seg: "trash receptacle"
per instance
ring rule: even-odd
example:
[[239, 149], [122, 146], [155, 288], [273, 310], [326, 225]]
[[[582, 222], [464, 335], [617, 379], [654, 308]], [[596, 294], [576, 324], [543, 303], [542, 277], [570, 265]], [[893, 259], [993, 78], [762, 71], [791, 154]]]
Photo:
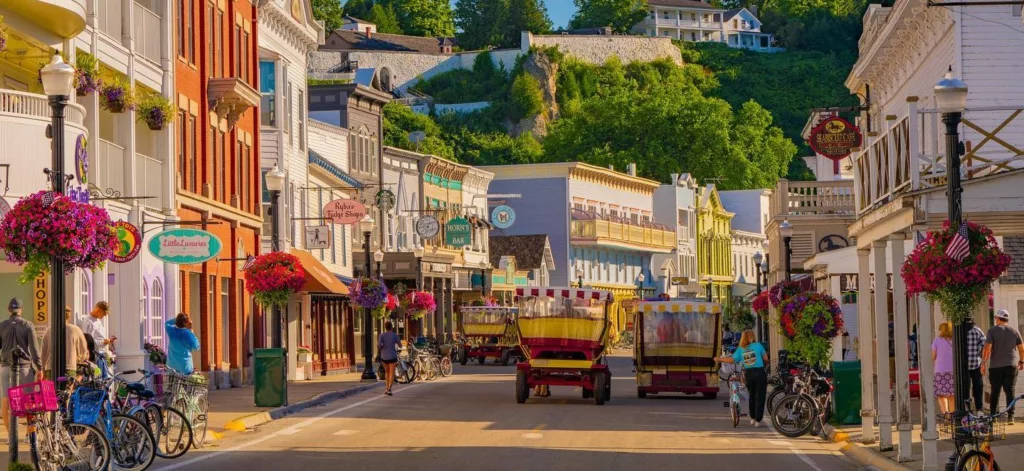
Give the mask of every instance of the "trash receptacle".
[[255, 360], [254, 369], [255, 376], [254, 381], [254, 402], [257, 407], [278, 407], [287, 404], [286, 357], [286, 350], [281, 348], [268, 348], [264, 349], [256, 349], [254, 353]]
[[834, 388], [833, 399], [835, 420], [842, 425], [855, 425], [861, 423], [860, 413], [861, 409], [861, 361], [856, 361], [832, 362]]

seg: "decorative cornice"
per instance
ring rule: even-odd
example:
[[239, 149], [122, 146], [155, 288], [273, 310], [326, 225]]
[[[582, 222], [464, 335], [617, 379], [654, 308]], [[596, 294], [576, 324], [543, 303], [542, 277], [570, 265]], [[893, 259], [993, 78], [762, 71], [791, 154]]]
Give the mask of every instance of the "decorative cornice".
[[318, 36], [316, 30], [312, 28], [303, 29], [289, 14], [283, 11], [271, 1], [268, 5], [258, 9], [258, 16], [261, 28], [269, 29], [285, 40], [288, 44], [295, 48], [300, 54], [305, 55], [318, 49]]

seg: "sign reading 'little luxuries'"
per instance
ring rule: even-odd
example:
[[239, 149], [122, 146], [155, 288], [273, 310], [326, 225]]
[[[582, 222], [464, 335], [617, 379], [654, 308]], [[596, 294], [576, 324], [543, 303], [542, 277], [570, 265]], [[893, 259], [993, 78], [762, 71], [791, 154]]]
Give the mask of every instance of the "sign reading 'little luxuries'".
[[323, 217], [332, 222], [338, 224], [353, 224], [358, 222], [366, 216], [367, 210], [365, 206], [358, 201], [351, 199], [340, 199], [329, 202], [323, 209]]
[[214, 258], [218, 255], [222, 247], [221, 241], [213, 234], [202, 230], [185, 228], [167, 230], [158, 234], [148, 244], [150, 253], [158, 259], [168, 263], [181, 264], [194, 264], [201, 263]]
[[457, 217], [448, 221], [445, 225], [445, 240], [447, 245], [458, 247], [464, 247], [472, 244], [471, 233], [472, 235], [472, 227], [467, 218]]

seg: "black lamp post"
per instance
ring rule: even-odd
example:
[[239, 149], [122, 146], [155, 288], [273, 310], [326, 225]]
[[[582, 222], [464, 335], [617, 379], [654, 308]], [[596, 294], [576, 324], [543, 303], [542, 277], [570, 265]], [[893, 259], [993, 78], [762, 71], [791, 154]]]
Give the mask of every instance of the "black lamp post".
[[637, 291], [637, 295], [638, 299], [643, 299], [643, 283], [645, 279], [645, 275], [641, 272], [637, 277], [638, 286]]
[[[942, 120], [946, 127], [946, 140], [945, 144], [948, 206], [948, 217], [952, 229], [957, 230], [962, 222], [960, 169], [961, 165], [960, 158], [962, 151], [958, 130], [966, 104], [968, 92], [967, 85], [960, 79], [954, 78], [951, 66], [948, 73], [934, 86], [937, 108], [942, 114]], [[966, 313], [965, 319], [954, 325], [953, 337], [954, 379], [955, 389], [954, 402], [955, 406], [954, 423], [959, 423], [965, 412], [965, 403], [970, 395], [970, 386], [966, 352], [967, 328], [971, 313]], [[964, 438], [962, 431], [956, 428], [954, 452], [946, 463], [946, 469], [950, 471], [954, 469], [959, 451], [963, 448]]]
[[[367, 382], [375, 382], [377, 378], [372, 366], [373, 348], [373, 323], [372, 314], [369, 309], [364, 308], [364, 321], [363, 336], [364, 358], [364, 367], [361, 380]], [[365, 262], [364, 273], [367, 278], [372, 277], [371, 254], [370, 255], [371, 243], [371, 238], [374, 220], [368, 213], [359, 223], [359, 228], [363, 232], [364, 240], [364, 244], [363, 251], [365, 255]]]
[[382, 280], [383, 278], [382, 268], [382, 264], [385, 254], [378, 247], [378, 250], [374, 252], [373, 256], [376, 267], [376, 274], [377, 278]]
[[[73, 177], [64, 173], [65, 147], [65, 109], [73, 89], [74, 68], [65, 62], [60, 54], [55, 54], [51, 62], [40, 71], [44, 91], [48, 96], [52, 112], [50, 129], [51, 145], [51, 169], [43, 170], [48, 174], [54, 194], [64, 195], [66, 183]], [[58, 257], [51, 257], [51, 290], [50, 327], [52, 339], [64, 339], [66, 322], [63, 313], [65, 302], [65, 269], [63, 260]], [[66, 371], [66, 346], [64, 341], [54, 341], [51, 368], [54, 378], [63, 376]]]
[[423, 290], [422, 269], [422, 259], [425, 251], [421, 247], [417, 247], [412, 250], [414, 256], [417, 260], [416, 285], [416, 289], [421, 291]]
[[[765, 254], [765, 261], [760, 264], [759, 269], [759, 273], [762, 277], [764, 281], [764, 289], [768, 289], [768, 276], [769, 264], [768, 260], [769, 256]], [[763, 322], [761, 326], [762, 329], [761, 333], [764, 346], [770, 352], [770, 323]]]
[[[281, 250], [280, 245], [280, 195], [285, 186], [286, 174], [275, 165], [265, 176], [265, 184], [271, 196], [271, 213], [272, 217], [271, 242], [271, 248], [272, 252], [278, 252]], [[280, 307], [275, 305], [272, 309], [272, 322], [275, 327], [273, 334], [272, 345], [278, 348], [282, 348], [285, 346], [283, 321]]]
[[707, 275], [705, 278], [706, 286], [706, 296], [708, 302], [712, 302], [713, 298], [713, 291], [712, 284], [713, 280], [711, 276]]
[[[760, 266], [763, 260], [763, 256], [761, 252], [757, 252], [753, 255], [752, 260], [754, 263], [754, 270], [756, 273], [756, 294], [760, 295], [762, 290]], [[761, 341], [763, 341], [763, 321], [762, 316], [756, 314], [756, 322], [757, 334]]]
[[487, 296], [486, 287], [486, 271], [489, 265], [487, 262], [480, 262], [481, 272], [481, 297], [484, 298]]
[[581, 268], [577, 268], [575, 272], [576, 276], [578, 280], [578, 288], [583, 288], [584, 284], [584, 279], [583, 281], [584, 274], [584, 270]]
[[786, 281], [791, 281], [792, 276], [791, 261], [792, 256], [791, 241], [793, 234], [793, 229], [791, 224], [786, 218], [779, 226], [780, 233], [783, 238], [784, 244], [785, 268]]

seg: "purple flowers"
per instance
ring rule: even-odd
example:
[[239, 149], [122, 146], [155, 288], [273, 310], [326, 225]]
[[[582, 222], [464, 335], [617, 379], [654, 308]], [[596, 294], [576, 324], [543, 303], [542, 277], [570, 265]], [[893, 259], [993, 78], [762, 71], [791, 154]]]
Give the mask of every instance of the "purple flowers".
[[359, 278], [351, 286], [352, 298], [355, 303], [361, 307], [372, 310], [376, 310], [385, 304], [387, 297], [387, 287], [380, 280], [373, 278]]
[[134, 93], [130, 84], [119, 78], [112, 83], [102, 87], [99, 95], [101, 107], [113, 113], [119, 113], [128, 110], [133, 110], [135, 105]]

